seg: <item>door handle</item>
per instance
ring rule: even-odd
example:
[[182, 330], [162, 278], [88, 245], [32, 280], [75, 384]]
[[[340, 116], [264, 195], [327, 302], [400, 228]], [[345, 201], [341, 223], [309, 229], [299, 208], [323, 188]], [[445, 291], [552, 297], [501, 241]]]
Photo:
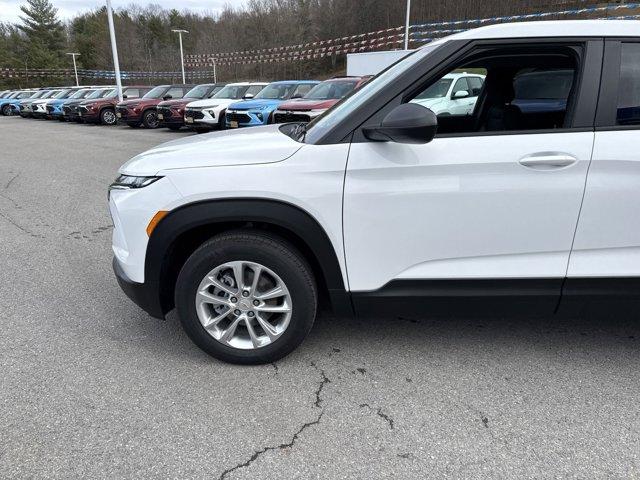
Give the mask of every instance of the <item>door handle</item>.
[[569, 154], [556, 152], [543, 152], [526, 156], [518, 160], [520, 164], [528, 168], [539, 170], [551, 170], [565, 168], [578, 162], [577, 158]]

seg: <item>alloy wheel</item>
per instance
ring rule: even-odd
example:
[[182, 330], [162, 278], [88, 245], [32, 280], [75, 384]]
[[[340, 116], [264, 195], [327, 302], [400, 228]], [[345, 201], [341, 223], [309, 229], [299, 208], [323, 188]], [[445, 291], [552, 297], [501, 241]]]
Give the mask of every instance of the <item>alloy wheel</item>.
[[105, 110], [102, 115], [103, 122], [107, 125], [114, 125], [116, 122], [116, 118], [115, 113], [111, 110]]
[[292, 312], [292, 302], [290, 293], [286, 285], [276, 273], [263, 265], [248, 261], [235, 261], [226, 263], [215, 268], [206, 275], [198, 287], [195, 300], [198, 319], [208, 334], [221, 343], [229, 347], [246, 350], [261, 348], [274, 342], [284, 333], [290, 323]]

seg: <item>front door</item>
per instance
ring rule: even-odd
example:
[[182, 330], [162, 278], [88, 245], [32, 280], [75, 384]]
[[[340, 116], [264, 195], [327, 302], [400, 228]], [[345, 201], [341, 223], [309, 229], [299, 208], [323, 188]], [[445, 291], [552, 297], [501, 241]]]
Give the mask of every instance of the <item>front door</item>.
[[[546, 44], [535, 56], [515, 55], [505, 63], [508, 52], [490, 52], [485, 61], [476, 58], [470, 67], [487, 77], [473, 115], [439, 117], [439, 134], [431, 143], [417, 145], [360, 140], [351, 145], [346, 176], [344, 203], [344, 238], [350, 288], [356, 294], [413, 296], [435, 286], [442, 293], [441, 284], [468, 290], [470, 284], [496, 287], [505, 293], [504, 285], [533, 289], [552, 298], [546, 303], [535, 302], [548, 311], [555, 307], [566, 272], [584, 190], [585, 181], [592, 151], [594, 132], [573, 128], [570, 112], [575, 104], [580, 61], [571, 48]], [[558, 71], [571, 72], [573, 82], [552, 81], [564, 78]]]

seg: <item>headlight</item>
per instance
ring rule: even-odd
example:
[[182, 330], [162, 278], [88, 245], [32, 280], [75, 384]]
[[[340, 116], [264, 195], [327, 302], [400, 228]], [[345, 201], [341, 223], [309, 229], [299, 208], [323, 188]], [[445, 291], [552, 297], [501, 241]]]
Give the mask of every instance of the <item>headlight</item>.
[[145, 187], [155, 182], [163, 177], [158, 176], [139, 176], [121, 175], [116, 178], [116, 180], [110, 185], [110, 189], [136, 189]]

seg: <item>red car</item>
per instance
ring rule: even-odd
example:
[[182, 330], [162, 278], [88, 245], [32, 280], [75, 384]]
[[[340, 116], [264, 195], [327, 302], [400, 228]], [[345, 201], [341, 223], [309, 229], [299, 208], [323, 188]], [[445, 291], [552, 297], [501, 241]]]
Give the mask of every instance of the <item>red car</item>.
[[185, 94], [195, 87], [195, 85], [180, 85], [164, 85], [156, 86], [141, 98], [132, 100], [126, 100], [117, 104], [116, 109], [116, 115], [118, 120], [134, 128], [138, 127], [142, 125], [147, 128], [153, 129], [159, 127], [159, 122], [157, 108], [158, 104], [164, 101], [183, 98]]
[[178, 99], [174, 99], [161, 102], [157, 105], [157, 115], [161, 127], [166, 127], [172, 130], [178, 130], [185, 125], [184, 118], [185, 107], [189, 103], [198, 100], [206, 99], [211, 97], [226, 85], [222, 83], [216, 83], [214, 84], [203, 84], [195, 87], [185, 94], [184, 98]]
[[[88, 99], [80, 103], [77, 107], [77, 112], [79, 119], [86, 123], [100, 123], [104, 125], [114, 125], [118, 122], [115, 113], [116, 104], [118, 103], [117, 90], [114, 90], [107, 95], [99, 98]], [[152, 87], [148, 86], [122, 86], [123, 98], [138, 98], [150, 91]]]
[[365, 77], [338, 77], [327, 80], [317, 85], [302, 98], [287, 101], [279, 105], [277, 110], [273, 113], [273, 123], [308, 122], [312, 120], [327, 110], [353, 91], [361, 86], [372, 77], [367, 76]]

